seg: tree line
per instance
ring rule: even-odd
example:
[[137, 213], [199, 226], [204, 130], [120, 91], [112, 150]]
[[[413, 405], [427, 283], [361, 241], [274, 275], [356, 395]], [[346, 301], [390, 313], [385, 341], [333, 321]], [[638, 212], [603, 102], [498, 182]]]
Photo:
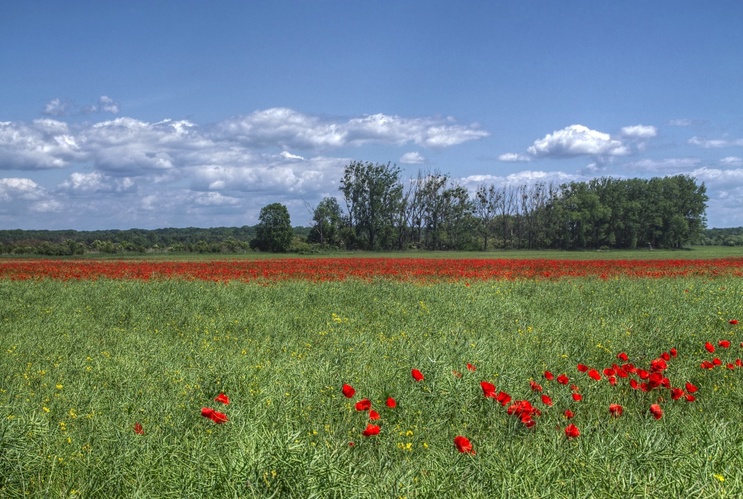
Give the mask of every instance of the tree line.
[[404, 180], [397, 165], [355, 161], [347, 165], [341, 178], [338, 197], [326, 197], [310, 209], [312, 216], [311, 227], [292, 227], [287, 207], [277, 202], [262, 207], [257, 226], [202, 228], [167, 228], [151, 230], [55, 231], [0, 230], [0, 252], [7, 254], [77, 255], [93, 252], [106, 253], [163, 251], [213, 253], [238, 253], [252, 251], [285, 252], [306, 252], [324, 250], [394, 250], [595, 249], [675, 248], [691, 244], [743, 244], [743, 229], [706, 229], [706, 187], [685, 175], [646, 179], [618, 179], [607, 177], [581, 182], [510, 185], [481, 184], [472, 192], [445, 173], [420, 170], [414, 178]]

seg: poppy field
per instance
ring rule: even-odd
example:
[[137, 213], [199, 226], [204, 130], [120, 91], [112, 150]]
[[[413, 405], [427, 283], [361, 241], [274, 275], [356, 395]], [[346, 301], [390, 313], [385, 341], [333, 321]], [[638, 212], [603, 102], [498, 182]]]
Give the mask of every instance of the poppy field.
[[743, 488], [743, 360], [743, 259], [564, 261], [560, 260], [326, 259], [203, 262], [0, 260], [0, 497], [702, 497], [739, 497]]

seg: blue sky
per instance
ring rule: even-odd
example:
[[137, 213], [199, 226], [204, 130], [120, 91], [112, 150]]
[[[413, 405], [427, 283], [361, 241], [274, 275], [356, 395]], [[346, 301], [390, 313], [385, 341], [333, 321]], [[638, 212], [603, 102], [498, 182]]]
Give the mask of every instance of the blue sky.
[[623, 178], [688, 174], [705, 183], [709, 198], [708, 227], [743, 227], [743, 1], [704, 2], [486, 1], [464, 2], [422, 1], [111, 2], [75, 1], [2, 2], [0, 11], [0, 229], [81, 229], [239, 226], [256, 224], [261, 206], [278, 201], [288, 206], [294, 225], [310, 225], [309, 208], [326, 195], [338, 196], [343, 167], [353, 160], [398, 164], [407, 179], [421, 170], [439, 170], [473, 191], [480, 184], [583, 181], [600, 176]]

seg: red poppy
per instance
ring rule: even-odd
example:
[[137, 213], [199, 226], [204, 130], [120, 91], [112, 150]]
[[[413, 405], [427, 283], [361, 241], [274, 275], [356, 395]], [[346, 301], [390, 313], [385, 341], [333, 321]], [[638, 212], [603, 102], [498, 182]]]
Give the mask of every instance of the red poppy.
[[639, 384], [636, 379], [631, 379], [629, 383], [632, 388], [636, 390], [638, 389], [639, 385]]
[[713, 365], [718, 366], [719, 366], [723, 363], [722, 362], [719, 358], [715, 357], [717, 358], [713, 358], [712, 361]]
[[581, 401], [583, 397], [582, 396], [581, 394], [577, 393], [573, 393], [572, 396], [573, 400], [576, 401]]
[[469, 439], [463, 436], [456, 436], [454, 439], [454, 444], [457, 449], [460, 453], [466, 453], [474, 455], [475, 452], [471, 443]]
[[726, 340], [719, 340], [718, 343], [719, 346], [723, 348], [729, 348], [731, 343], [730, 341]]
[[659, 358], [652, 360], [650, 366], [652, 371], [661, 371], [666, 370], [668, 366], [667, 365], [666, 361], [662, 358]]
[[615, 403], [609, 405], [609, 411], [611, 415], [617, 417], [621, 416], [623, 412], [623, 407], [619, 404], [615, 404]]
[[736, 358], [735, 365], [738, 367], [743, 367], [743, 359], [742, 361], [739, 357], [737, 360]]
[[230, 403], [230, 401], [227, 395], [223, 393], [220, 393], [214, 400], [218, 402], [220, 402], [226, 405]]
[[689, 393], [694, 393], [698, 391], [698, 387], [689, 382], [688, 381], [685, 385], [686, 391]]
[[687, 393], [685, 396], [686, 400], [689, 402], [693, 402], [697, 399], [692, 395]]
[[355, 393], [355, 389], [351, 386], [347, 384], [343, 384], [342, 388], [342, 392], [345, 397], [347, 398], [351, 398], [353, 397]]
[[546, 405], [548, 406], [552, 406], [553, 405], [553, 401], [552, 400], [548, 395], [544, 394], [541, 397], [542, 402]]
[[545, 371], [544, 374], [545, 379], [549, 380], [553, 380], [554, 378], [554, 374], [549, 371]]
[[617, 356], [618, 359], [624, 362], [627, 362], [628, 360], [628, 355], [624, 352], [620, 352]]
[[480, 385], [483, 391], [484, 396], [487, 398], [496, 398], [496, 394], [495, 392], [496, 388], [493, 384], [486, 381], [481, 381]]
[[418, 382], [424, 380], [424, 377], [420, 370], [416, 369], [412, 369], [411, 372], [412, 377]]
[[616, 386], [617, 380], [618, 379], [614, 376], [610, 376], [608, 379], [610, 385], [615, 386]]
[[705, 348], [708, 352], [712, 353], [715, 351], [715, 347], [710, 342], [706, 342], [705, 344]]
[[561, 374], [555, 379], [561, 384], [566, 385], [569, 383], [569, 379], [567, 375], [565, 374]]
[[673, 400], [677, 400], [684, 396], [685, 394], [683, 389], [676, 387], [675, 387], [671, 389], [671, 397]]
[[371, 407], [371, 401], [366, 398], [359, 401], [355, 404], [355, 409], [358, 411], [366, 411], [370, 409]]
[[666, 352], [664, 352], [661, 354], [661, 358], [666, 361], [669, 361], [671, 357], [670, 353]]
[[704, 360], [700, 365], [701, 368], [706, 369], [712, 369], [714, 368], [714, 364], [711, 362]]
[[606, 368], [602, 371], [605, 376], [610, 377], [615, 375], [615, 372], [613, 368]]
[[201, 411], [201, 415], [211, 420], [215, 423], [219, 424], [224, 423], [228, 421], [228, 417], [223, 413], [216, 411], [212, 408], [204, 407]]
[[565, 434], [567, 438], [576, 438], [580, 436], [580, 432], [578, 428], [573, 424], [571, 422], [565, 429]]
[[380, 418], [380, 416], [378, 412], [372, 409], [370, 409], [369, 414], [369, 419], [372, 420], [379, 420]]
[[593, 379], [597, 381], [601, 379], [601, 376], [599, 372], [595, 369], [591, 369], [588, 373], [588, 376]]
[[656, 420], [661, 419], [663, 415], [663, 411], [659, 404], [652, 404], [650, 407], [649, 411], [653, 416]]
[[466, 366], [469, 371], [475, 371], [476, 369], [476, 368], [473, 364], [469, 363], [468, 362]]
[[502, 407], [508, 404], [512, 399], [512, 398], [508, 393], [501, 391], [496, 395], [496, 400], [501, 403]]
[[530, 386], [532, 391], [536, 391], [541, 392], [543, 388], [542, 387], [541, 385], [537, 383], [532, 380], [530, 380]]
[[136, 434], [140, 435], [144, 435], [144, 430], [142, 425], [140, 424], [142, 423], [137, 422], [136, 424], [135, 422], [133, 429]]
[[578, 364], [577, 366], [577, 370], [581, 372], [585, 372], [588, 371], [588, 366], [587, 366], [583, 364]]
[[675, 347], [670, 349], [670, 353], [673, 358], [676, 358], [677, 356], [677, 351]]
[[366, 429], [362, 431], [362, 435], [366, 437], [367, 437], [380, 434], [380, 426], [374, 424], [368, 423]]
[[729, 324], [733, 325], [737, 325], [738, 324], [738, 320], [734, 319], [728, 320]]
[[566, 409], [563, 413], [566, 419], [572, 419], [574, 416], [574, 412], [568, 409]]
[[391, 408], [395, 408], [397, 404], [394, 398], [390, 397], [388, 397], [385, 403], [387, 407]]
[[651, 374], [647, 371], [643, 369], [637, 369], [636, 373], [640, 379], [648, 379], [648, 378], [650, 375]]

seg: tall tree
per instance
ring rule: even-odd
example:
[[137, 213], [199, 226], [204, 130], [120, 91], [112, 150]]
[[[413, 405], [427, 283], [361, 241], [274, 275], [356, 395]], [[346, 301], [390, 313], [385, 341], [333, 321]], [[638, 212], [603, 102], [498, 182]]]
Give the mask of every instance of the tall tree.
[[293, 233], [289, 213], [287, 209], [283, 204], [277, 203], [272, 203], [262, 208], [259, 215], [259, 223], [256, 227], [256, 237], [250, 243], [251, 248], [269, 252], [285, 252], [290, 249], [293, 237]]
[[341, 245], [342, 213], [341, 208], [336, 198], [332, 197], [324, 197], [314, 210], [313, 215], [313, 220], [314, 224], [308, 236], [308, 242], [317, 243], [324, 247], [337, 247]]

